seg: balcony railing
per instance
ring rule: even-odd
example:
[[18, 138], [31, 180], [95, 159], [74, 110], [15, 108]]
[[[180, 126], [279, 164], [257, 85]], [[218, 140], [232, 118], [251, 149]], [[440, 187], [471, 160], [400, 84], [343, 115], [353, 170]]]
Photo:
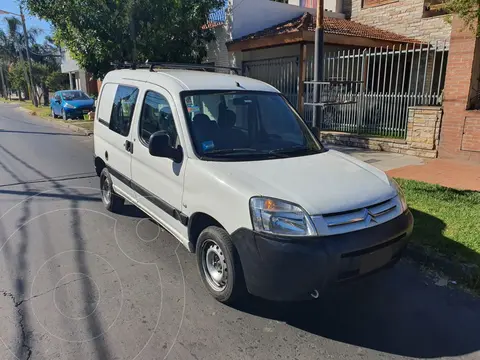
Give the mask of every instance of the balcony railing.
[[221, 25], [225, 23], [226, 19], [226, 10], [228, 6], [228, 0], [225, 0], [225, 2], [223, 8], [218, 9], [211, 12], [208, 18], [207, 26], [209, 27], [213, 27]]

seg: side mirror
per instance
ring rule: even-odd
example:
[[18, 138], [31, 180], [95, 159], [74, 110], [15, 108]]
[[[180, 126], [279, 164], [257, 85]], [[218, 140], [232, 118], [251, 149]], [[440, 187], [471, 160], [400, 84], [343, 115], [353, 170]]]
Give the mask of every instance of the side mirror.
[[55, 99], [55, 102], [59, 104], [62, 102], [58, 99]]
[[154, 133], [150, 136], [149, 143], [149, 151], [150, 155], [157, 157], [162, 157], [171, 159], [175, 162], [178, 163], [182, 162], [183, 158], [183, 151], [181, 147], [174, 148], [170, 146], [170, 136], [163, 131], [159, 131]]

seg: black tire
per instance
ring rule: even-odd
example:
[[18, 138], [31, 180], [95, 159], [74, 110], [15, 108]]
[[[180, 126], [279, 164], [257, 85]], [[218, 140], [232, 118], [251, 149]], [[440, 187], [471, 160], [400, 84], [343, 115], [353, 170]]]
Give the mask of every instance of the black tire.
[[63, 120], [66, 121], [67, 121], [67, 117], [65, 111], [64, 112], [63, 108], [61, 112]]
[[[199, 236], [196, 246], [197, 263], [202, 280], [205, 286], [213, 297], [220, 302], [227, 304], [231, 304], [247, 295], [243, 272], [238, 254], [233, 244], [229, 235], [224, 229], [214, 226], [210, 226], [203, 230]], [[222, 268], [222, 274], [227, 274], [225, 281], [219, 286], [214, 285], [215, 281], [210, 274], [207, 268], [208, 257], [207, 252], [211, 255], [213, 252], [213, 256], [221, 254], [218, 262]]]
[[102, 196], [102, 201], [106, 209], [112, 212], [116, 213], [120, 212], [124, 204], [125, 200], [116, 194], [113, 189], [111, 177], [107, 168], [103, 168], [102, 172], [100, 174], [100, 187]]
[[57, 118], [57, 114], [56, 116], [52, 107], [51, 110], [51, 114], [52, 118], [55, 118], [53, 119]]

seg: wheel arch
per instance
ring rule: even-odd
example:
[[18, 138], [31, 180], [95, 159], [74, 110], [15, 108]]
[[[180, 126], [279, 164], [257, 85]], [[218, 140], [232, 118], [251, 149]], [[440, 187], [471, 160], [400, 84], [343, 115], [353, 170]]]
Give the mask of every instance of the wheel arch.
[[194, 253], [197, 241], [200, 234], [204, 229], [210, 226], [217, 226], [225, 230], [226, 230], [224, 226], [217, 220], [213, 217], [205, 213], [201, 212], [196, 212], [189, 218], [188, 225], [189, 250]]
[[101, 158], [98, 156], [96, 156], [94, 160], [95, 171], [96, 171], [97, 176], [101, 176], [100, 175], [103, 169], [104, 167], [105, 169], [106, 165], [102, 158]]

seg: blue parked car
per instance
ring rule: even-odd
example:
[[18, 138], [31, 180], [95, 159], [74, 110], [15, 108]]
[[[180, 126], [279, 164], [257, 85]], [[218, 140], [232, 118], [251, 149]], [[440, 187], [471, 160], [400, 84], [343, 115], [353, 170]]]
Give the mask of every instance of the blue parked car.
[[95, 103], [94, 99], [91, 98], [82, 91], [78, 90], [65, 90], [56, 92], [50, 103], [52, 118], [61, 117], [65, 120], [69, 119], [82, 118], [84, 114], [88, 114], [89, 112], [94, 110]]

